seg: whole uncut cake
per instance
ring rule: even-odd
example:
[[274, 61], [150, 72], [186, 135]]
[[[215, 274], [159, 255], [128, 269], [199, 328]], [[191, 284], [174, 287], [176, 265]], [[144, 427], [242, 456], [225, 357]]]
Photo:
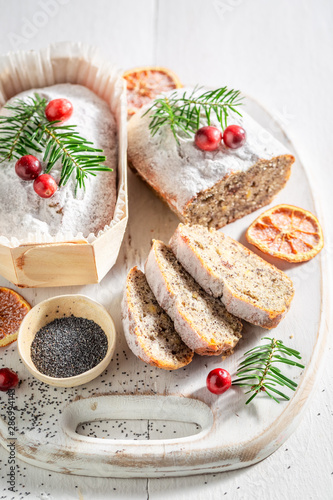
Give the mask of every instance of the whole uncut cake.
[[[65, 241], [80, 237], [89, 240], [97, 236], [111, 221], [114, 213], [117, 195], [117, 131], [115, 119], [107, 103], [86, 87], [66, 83], [38, 89], [32, 89], [21, 93], [12, 98], [6, 105], [15, 103], [20, 99], [28, 103], [35, 93], [49, 102], [55, 99], [65, 98], [71, 102], [73, 109], [72, 115], [64, 125], [75, 125], [78, 134], [90, 142], [93, 148], [101, 150], [106, 159], [103, 166], [113, 169], [107, 172], [97, 172], [93, 175], [86, 175], [84, 189], [76, 189], [76, 179], [75, 172], [70, 176], [67, 183], [61, 187], [48, 199], [38, 196], [34, 190], [33, 183], [21, 179], [15, 172], [16, 157], [0, 164], [0, 241], [9, 244], [45, 241]], [[60, 157], [50, 172], [58, 184], [63, 164]], [[42, 167], [45, 149], [39, 153], [35, 152], [30, 153], [40, 160]], [[7, 116], [12, 112], [5, 107], [0, 110], [0, 115]]]
[[[228, 124], [246, 133], [246, 142], [236, 149], [225, 140], [220, 141], [216, 148], [210, 151], [201, 149], [193, 135], [186, 133], [179, 127], [176, 140], [173, 128], [174, 115], [183, 128], [196, 116], [191, 113], [191, 107], [187, 108], [183, 116], [189, 121], [179, 121], [180, 113], [176, 106], [177, 95], [181, 102], [183, 90], [177, 90], [173, 94], [167, 93], [161, 97], [162, 107], [147, 105], [134, 115], [128, 123], [128, 157], [130, 166], [178, 216], [182, 222], [193, 224], [199, 224], [210, 227], [219, 228], [271, 202], [274, 197], [285, 185], [289, 177], [294, 158], [285, 147], [240, 108], [241, 116], [230, 108], [228, 112]], [[207, 126], [206, 107], [200, 110], [197, 128]], [[221, 130], [221, 123], [212, 111], [209, 123], [211, 127]], [[157, 109], [159, 114], [155, 115], [155, 127], [151, 126]], [[166, 112], [162, 115], [163, 105]]]

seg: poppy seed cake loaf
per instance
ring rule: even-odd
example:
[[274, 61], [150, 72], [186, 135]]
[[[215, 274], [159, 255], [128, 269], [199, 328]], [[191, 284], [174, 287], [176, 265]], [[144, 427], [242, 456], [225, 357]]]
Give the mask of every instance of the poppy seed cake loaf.
[[[245, 129], [247, 136], [245, 145], [235, 150], [226, 147], [222, 142], [218, 149], [210, 152], [201, 150], [195, 146], [194, 138], [185, 136], [177, 143], [170, 128], [164, 124], [153, 137], [149, 129], [152, 111], [145, 115], [149, 108], [149, 104], [134, 115], [128, 123], [128, 157], [130, 166], [177, 215], [183, 223], [199, 224], [209, 227], [219, 228], [270, 203], [274, 197], [284, 186], [289, 178], [294, 157], [288, 153], [285, 147], [241, 109], [242, 117], [231, 111], [228, 120], [228, 124], [240, 125]], [[212, 113], [211, 125], [222, 128]], [[200, 126], [207, 125], [207, 119], [203, 116]]]
[[151, 365], [170, 370], [178, 369], [190, 363], [193, 357], [193, 351], [184, 344], [175, 330], [171, 320], [158, 304], [148, 284], [145, 276], [143, 272], [134, 267], [129, 271], [126, 281], [126, 286], [122, 304], [122, 318], [125, 336], [128, 344], [133, 353], [143, 361]]
[[161, 241], [154, 240], [146, 262], [145, 268], [147, 280], [159, 304], [173, 320], [175, 328], [185, 343], [199, 355], [218, 355], [232, 350], [240, 339], [242, 326], [241, 321], [230, 314], [219, 300], [207, 294], [184, 269], [176, 259], [170, 248]]
[[170, 241], [171, 248], [177, 258], [185, 268], [203, 288], [207, 293], [220, 298], [228, 311], [236, 316], [256, 325], [269, 329], [276, 327], [288, 310], [294, 294], [293, 283], [287, 275], [255, 254], [241, 244], [221, 232], [198, 225], [191, 226], [180, 223]]
[[[106, 102], [89, 89], [81, 85], [66, 83], [25, 91], [13, 97], [6, 105], [16, 106], [18, 99], [30, 105], [35, 92], [48, 101], [66, 97], [73, 105], [73, 114], [64, 126], [75, 126], [78, 134], [90, 141], [94, 147], [103, 150], [107, 159], [104, 165], [113, 170], [95, 175], [87, 175], [85, 179], [85, 189], [75, 191], [76, 179], [75, 172], [68, 178], [68, 182], [55, 192], [52, 198], [46, 199], [36, 195], [32, 182], [23, 182], [15, 172], [16, 157], [5, 160], [0, 170], [0, 199], [7, 201], [0, 204], [0, 240], [6, 244], [15, 247], [19, 243], [37, 243], [71, 241], [79, 235], [78, 239], [86, 238], [91, 240], [92, 236], [96, 236], [110, 224], [114, 215], [117, 198], [117, 167], [118, 155], [116, 118]], [[58, 158], [51, 172], [58, 184], [63, 166], [62, 158]], [[43, 163], [44, 151], [32, 153]], [[0, 115], [11, 115], [10, 110], [1, 108]], [[1, 134], [1, 142], [5, 143], [5, 134]]]

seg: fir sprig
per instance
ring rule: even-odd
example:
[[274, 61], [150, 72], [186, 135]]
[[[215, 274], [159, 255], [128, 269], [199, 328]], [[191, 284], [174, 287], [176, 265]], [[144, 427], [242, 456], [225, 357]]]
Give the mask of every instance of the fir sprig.
[[0, 163], [14, 158], [18, 159], [22, 156], [29, 154], [29, 149], [40, 153], [42, 150], [34, 139], [29, 131], [30, 127], [30, 122], [35, 114], [40, 110], [45, 110], [46, 104], [46, 100], [41, 98], [37, 93], [34, 98], [28, 97], [26, 102], [20, 99], [15, 100], [13, 104], [7, 104], [4, 108], [10, 111], [10, 116], [0, 116]]
[[112, 171], [112, 169], [102, 164], [107, 158], [102, 154], [103, 150], [95, 148], [92, 143], [79, 135], [76, 125], [62, 125], [57, 121], [49, 122], [45, 115], [46, 100], [37, 94], [33, 97], [29, 97], [26, 101], [19, 99], [4, 107], [10, 111], [10, 116], [0, 116], [0, 163], [35, 152], [40, 153], [44, 152], [43, 161], [46, 162], [45, 172], [49, 173], [59, 159], [61, 160], [62, 168], [59, 182], [59, 186], [66, 184], [75, 169], [76, 188], [84, 188], [87, 175], [95, 175], [99, 171]]
[[163, 125], [168, 125], [178, 143], [182, 134], [189, 137], [197, 131], [200, 127], [200, 121], [204, 116], [209, 126], [211, 123], [211, 117], [213, 113], [223, 129], [227, 126], [227, 122], [230, 110], [241, 116], [240, 112], [236, 108], [242, 104], [242, 99], [238, 90], [229, 90], [226, 86], [221, 88], [199, 94], [200, 89], [196, 88], [190, 92], [186, 91], [181, 95], [177, 92], [173, 92], [172, 95], [159, 97], [155, 99], [152, 105], [144, 114], [144, 116], [152, 111], [149, 128], [153, 137]]
[[245, 353], [246, 359], [240, 363], [236, 376], [239, 377], [232, 382], [232, 385], [236, 385], [244, 387], [250, 387], [246, 394], [253, 392], [252, 396], [246, 401], [246, 404], [250, 403], [259, 393], [263, 392], [277, 402], [280, 402], [275, 395], [279, 396], [284, 399], [289, 400], [288, 396], [277, 389], [276, 386], [286, 387], [294, 391], [296, 390], [297, 384], [282, 374], [280, 369], [275, 364], [282, 363], [303, 368], [305, 366], [289, 358], [294, 357], [301, 360], [301, 356], [299, 352], [284, 345], [283, 341], [263, 336], [262, 340], [270, 340], [268, 344], [258, 346], [250, 350]]

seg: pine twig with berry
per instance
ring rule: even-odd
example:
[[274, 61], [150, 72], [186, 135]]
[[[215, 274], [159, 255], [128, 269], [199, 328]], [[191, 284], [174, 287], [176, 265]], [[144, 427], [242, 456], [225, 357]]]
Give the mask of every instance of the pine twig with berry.
[[60, 159], [62, 167], [58, 185], [61, 186], [66, 184], [75, 170], [76, 188], [85, 188], [85, 180], [89, 174], [95, 176], [97, 172], [106, 171], [110, 172], [112, 169], [104, 165], [106, 158], [103, 154], [103, 150], [95, 148], [93, 144], [79, 134], [76, 125], [63, 125], [64, 121], [70, 117], [73, 111], [71, 103], [65, 99], [55, 99], [49, 103], [36, 93], [34, 97], [30, 97], [26, 100], [18, 99], [4, 108], [10, 111], [10, 116], [0, 116], [0, 163], [14, 158], [19, 160], [29, 156], [34, 158], [31, 153], [44, 153], [43, 160], [46, 164], [44, 176], [48, 174]]
[[196, 88], [191, 92], [185, 91], [181, 96], [177, 91], [168, 96], [162, 96], [155, 99], [152, 105], [144, 114], [144, 116], [152, 111], [149, 127], [152, 137], [156, 134], [162, 126], [168, 125], [178, 143], [181, 136], [191, 137], [199, 128], [202, 117], [206, 118], [209, 127], [211, 123], [211, 116], [215, 115], [222, 129], [226, 128], [230, 110], [241, 116], [237, 108], [242, 104], [242, 98], [239, 91], [233, 89], [229, 90], [226, 86], [215, 90], [210, 90], [199, 94], [200, 89]]

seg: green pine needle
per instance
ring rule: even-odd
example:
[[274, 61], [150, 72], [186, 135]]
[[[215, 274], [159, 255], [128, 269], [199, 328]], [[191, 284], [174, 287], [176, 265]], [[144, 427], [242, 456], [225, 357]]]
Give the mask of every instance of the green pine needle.
[[294, 357], [301, 360], [301, 356], [299, 352], [284, 345], [281, 340], [272, 339], [266, 336], [261, 340], [269, 340], [270, 343], [253, 348], [245, 353], [246, 359], [240, 363], [236, 376], [239, 377], [232, 382], [232, 384], [244, 387], [250, 387], [246, 394], [253, 393], [246, 403], [249, 404], [258, 394], [263, 392], [278, 403], [280, 402], [275, 395], [277, 395], [286, 400], [290, 400], [289, 396], [278, 390], [276, 386], [286, 387], [294, 391], [296, 390], [297, 384], [282, 374], [280, 369], [276, 365], [276, 363], [281, 363], [299, 367], [303, 369], [305, 366], [289, 358]]
[[232, 111], [242, 116], [236, 108], [242, 104], [242, 99], [238, 90], [228, 90], [227, 86], [211, 91], [207, 91], [199, 95], [197, 87], [191, 92], [186, 91], [180, 96], [177, 91], [168, 96], [159, 97], [154, 100], [152, 105], [144, 114], [144, 116], [152, 111], [149, 128], [153, 137], [162, 126], [168, 125], [178, 143], [181, 136], [191, 137], [200, 127], [200, 120], [204, 115], [209, 126], [211, 122], [212, 113], [216, 117], [220, 124], [222, 129], [226, 128], [229, 112]]
[[75, 125], [61, 125], [59, 121], [49, 122], [45, 115], [46, 100], [35, 93], [35, 97], [30, 97], [25, 101], [19, 99], [4, 107], [11, 112], [10, 116], [0, 116], [0, 163], [21, 157], [35, 152], [40, 153], [44, 152], [43, 160], [46, 164], [45, 173], [49, 173], [59, 159], [62, 164], [59, 186], [65, 185], [75, 170], [76, 189], [85, 187], [85, 180], [89, 174], [95, 176], [96, 172], [113, 170], [103, 164], [106, 160], [102, 149], [96, 149], [91, 142], [80, 136]]

